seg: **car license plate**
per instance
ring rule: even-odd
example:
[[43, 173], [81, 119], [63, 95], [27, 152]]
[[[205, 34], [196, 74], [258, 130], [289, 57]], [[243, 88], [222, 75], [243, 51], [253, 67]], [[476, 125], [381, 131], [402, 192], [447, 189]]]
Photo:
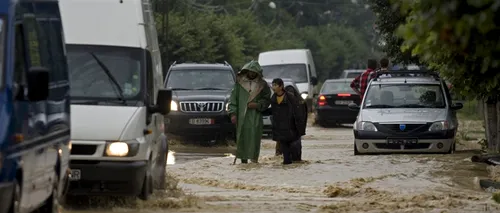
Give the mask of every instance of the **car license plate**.
[[81, 170], [77, 169], [71, 169], [71, 172], [69, 178], [70, 181], [77, 181], [81, 179]]
[[348, 104], [352, 103], [354, 102], [351, 100], [338, 100], [334, 102], [336, 103], [334, 104], [339, 105], [350, 105]]
[[213, 120], [214, 119], [206, 118], [196, 118], [194, 119], [189, 119], [189, 124], [194, 125], [210, 125], [214, 123]]
[[409, 144], [414, 144], [418, 143], [418, 139], [414, 138], [389, 138], [388, 140], [387, 138], [387, 143], [390, 144], [402, 144], [400, 145]]

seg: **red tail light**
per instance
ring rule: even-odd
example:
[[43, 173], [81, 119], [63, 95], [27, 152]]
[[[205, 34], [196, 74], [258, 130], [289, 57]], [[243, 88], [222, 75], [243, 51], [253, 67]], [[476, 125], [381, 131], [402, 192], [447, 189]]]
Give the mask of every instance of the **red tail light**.
[[349, 97], [352, 95], [350, 94], [339, 94], [336, 96], [343, 97]]
[[318, 101], [318, 105], [321, 106], [325, 106], [326, 104], [326, 97], [322, 95], [320, 97], [319, 95]]

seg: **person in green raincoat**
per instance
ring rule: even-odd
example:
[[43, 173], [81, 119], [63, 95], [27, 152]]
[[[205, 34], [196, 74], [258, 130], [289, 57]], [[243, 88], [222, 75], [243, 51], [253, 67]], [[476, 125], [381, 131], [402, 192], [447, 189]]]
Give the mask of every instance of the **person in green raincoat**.
[[231, 120], [236, 126], [237, 133], [236, 138], [237, 147], [236, 158], [241, 160], [242, 163], [248, 163], [248, 159], [257, 164], [259, 158], [261, 141], [263, 126], [262, 112], [269, 108], [271, 91], [267, 83], [263, 78], [262, 69], [257, 61], [251, 61], [243, 66], [241, 70], [237, 75], [237, 81], [231, 93], [229, 104], [229, 115], [231, 116]]

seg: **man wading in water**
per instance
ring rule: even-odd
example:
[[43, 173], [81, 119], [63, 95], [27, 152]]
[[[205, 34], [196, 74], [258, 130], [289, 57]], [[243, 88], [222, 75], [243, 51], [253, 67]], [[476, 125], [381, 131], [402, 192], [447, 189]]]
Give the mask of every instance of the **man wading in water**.
[[257, 61], [251, 61], [243, 66], [242, 70], [237, 75], [237, 81], [231, 93], [229, 104], [229, 113], [232, 123], [236, 124], [237, 135], [236, 136], [237, 149], [235, 162], [239, 158], [242, 163], [248, 163], [249, 158], [252, 162], [257, 163], [259, 158], [263, 124], [262, 112], [269, 108], [271, 91], [266, 81], [262, 79], [262, 69]]
[[273, 120], [272, 118], [273, 140], [279, 143], [279, 148], [283, 155], [283, 164], [291, 164], [293, 160], [299, 161], [301, 151], [298, 147], [298, 145], [292, 149], [292, 143], [299, 143], [300, 137], [305, 135], [305, 129], [304, 114], [302, 108], [298, 100], [293, 93], [287, 92], [284, 88], [283, 79], [277, 78], [272, 81], [272, 86], [274, 93], [271, 99], [271, 105]]

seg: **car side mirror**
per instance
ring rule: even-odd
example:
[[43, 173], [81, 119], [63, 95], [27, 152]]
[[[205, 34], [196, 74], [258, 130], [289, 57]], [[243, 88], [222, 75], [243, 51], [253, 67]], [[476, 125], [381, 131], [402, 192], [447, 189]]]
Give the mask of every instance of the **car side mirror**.
[[318, 84], [318, 79], [315, 77], [311, 76], [310, 83], [314, 86]]
[[463, 104], [461, 103], [453, 103], [450, 108], [453, 110], [459, 110], [463, 108]]
[[170, 111], [171, 107], [172, 95], [172, 90], [162, 89], [160, 89], [157, 95], [156, 106], [153, 107], [153, 112], [162, 114], [163, 115], [167, 115]]
[[33, 102], [46, 100], [48, 98], [49, 94], [49, 71], [47, 68], [43, 67], [31, 67], [28, 72], [26, 76], [28, 93], [27, 96], [28, 100]]
[[355, 111], [360, 109], [360, 105], [359, 107], [356, 103], [349, 103], [348, 106], [349, 109]]

